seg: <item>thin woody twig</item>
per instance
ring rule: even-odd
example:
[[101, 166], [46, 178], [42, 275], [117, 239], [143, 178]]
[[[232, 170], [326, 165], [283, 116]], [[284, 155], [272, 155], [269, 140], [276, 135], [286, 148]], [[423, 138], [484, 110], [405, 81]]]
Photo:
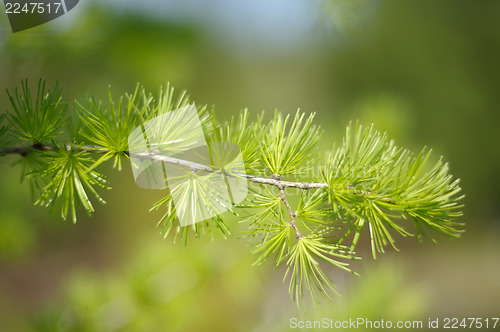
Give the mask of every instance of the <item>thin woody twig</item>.
[[[303, 238], [302, 234], [299, 230], [297, 226], [295, 221], [295, 217], [297, 216], [296, 212], [293, 211], [289, 202], [286, 195], [284, 186], [280, 184], [278, 186], [281, 194], [280, 198], [285, 204], [289, 213], [290, 218], [290, 222], [289, 223], [290, 227], [294, 229], [296, 235], [296, 239], [299, 240]], [[277, 174], [273, 174], [273, 179], [277, 181], [280, 181], [280, 176]]]
[[[329, 184], [325, 183], [319, 183], [297, 182], [285, 181], [275, 178], [268, 178], [245, 174], [244, 173], [232, 172], [231, 174], [245, 178], [252, 182], [279, 187], [288, 187], [306, 190], [310, 189], [327, 188]], [[165, 162], [171, 164], [188, 167], [194, 171], [201, 171], [212, 172], [216, 171], [212, 167], [198, 163], [177, 158], [159, 155], [153, 150], [152, 153], [147, 152], [141, 153], [133, 153], [125, 152], [128, 156], [133, 156], [139, 159], [152, 159], [150, 160]], [[35, 144], [30, 146], [24, 146], [12, 147], [0, 149], [0, 155], [5, 154], [18, 154], [24, 156], [34, 150], [39, 151], [48, 151], [57, 149], [59, 147], [52, 145]], [[66, 144], [64, 145], [68, 150], [72, 149], [94, 153], [105, 153], [110, 150], [101, 146], [91, 145], [84, 145], [80, 146], [74, 145]]]
[[[266, 178], [232, 171], [229, 175], [242, 177], [259, 184], [276, 186], [279, 189], [281, 194], [280, 198], [284, 203], [288, 211], [290, 218], [289, 226], [294, 229], [297, 240], [303, 239], [303, 235], [299, 230], [296, 224], [295, 219], [297, 215], [292, 209], [285, 192], [285, 188], [294, 188], [306, 190], [313, 189], [328, 188], [328, 183], [318, 183], [283, 181], [278, 174], [273, 174], [272, 178]], [[46, 145], [38, 143], [30, 146], [7, 147], [0, 150], [0, 155], [13, 154], [17, 154], [24, 156], [34, 151], [50, 151], [63, 147], [69, 150], [85, 151], [91, 153], [108, 153], [110, 150], [104, 147], [95, 145], [80, 145], [64, 144], [59, 146], [51, 145]], [[124, 151], [125, 154], [140, 159], [148, 159], [185, 167], [189, 167], [192, 172], [198, 171], [215, 172], [218, 170], [206, 165], [190, 161], [172, 157], [159, 155], [160, 150], [152, 150], [148, 152], [136, 153], [131, 153], [128, 151]], [[369, 194], [369, 192], [359, 191], [358, 193], [365, 195]], [[396, 204], [392, 201], [385, 201], [390, 204]]]
[[[256, 176], [238, 172], [231, 172], [228, 176], [239, 176], [253, 182], [265, 185], [271, 185], [280, 188], [293, 188], [305, 190], [314, 189], [320, 189], [330, 187], [327, 183], [304, 182], [282, 181], [278, 175], [274, 175], [270, 178]], [[195, 172], [197, 171], [214, 172], [218, 171], [207, 165], [172, 157], [159, 155], [159, 150], [153, 150], [149, 152], [137, 153], [132, 153], [124, 151], [125, 154], [141, 159], [147, 159], [164, 162], [175, 165], [189, 167], [191, 171]], [[30, 146], [7, 147], [0, 150], [0, 156], [4, 154], [17, 154], [25, 156], [32, 151], [48, 151], [57, 149], [58, 147], [54, 145], [35, 144]], [[72, 149], [80, 151], [85, 151], [91, 153], [108, 153], [110, 150], [104, 147], [95, 145], [80, 145], [64, 144], [63, 146], [70, 151]], [[355, 190], [356, 193], [366, 196], [370, 194], [370, 191]], [[392, 205], [396, 204], [395, 202], [387, 199], [385, 202]], [[354, 189], [351, 186], [346, 189]]]

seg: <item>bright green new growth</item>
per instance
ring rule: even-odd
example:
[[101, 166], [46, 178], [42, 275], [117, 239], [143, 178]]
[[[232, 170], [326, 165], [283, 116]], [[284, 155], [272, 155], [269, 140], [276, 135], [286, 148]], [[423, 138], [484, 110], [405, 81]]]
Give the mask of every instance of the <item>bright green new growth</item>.
[[452, 220], [461, 215], [461, 197], [457, 196], [460, 191], [459, 180], [452, 181], [452, 177], [448, 172], [448, 165], [439, 160], [432, 169], [422, 174], [432, 151], [424, 149], [415, 158], [409, 151], [395, 147], [393, 142], [388, 140], [386, 136], [374, 131], [372, 127], [366, 128], [349, 126], [342, 147], [333, 154], [328, 155], [326, 165], [321, 172], [321, 181], [328, 183], [329, 188], [328, 195], [335, 211], [347, 212], [352, 221], [346, 236], [355, 229], [355, 234], [351, 249], [355, 247], [362, 228], [367, 224], [370, 234], [373, 256], [378, 252], [384, 253], [384, 247], [389, 244], [396, 249], [395, 240], [388, 230], [389, 227], [403, 236], [413, 235], [395, 221], [412, 217], [419, 240], [422, 240], [426, 226], [450, 236], [457, 237], [462, 231], [458, 228], [463, 225]]
[[21, 95], [16, 87], [12, 95], [7, 91], [14, 113], [8, 113], [9, 117], [8, 119], [12, 127], [13, 133], [20, 139], [33, 142], [35, 144], [51, 139], [61, 133], [60, 130], [65, 123], [65, 119], [67, 112], [67, 105], [61, 101], [62, 88], [56, 83], [53, 91], [49, 91], [45, 89], [45, 81], [40, 80], [38, 86], [37, 96], [34, 103], [31, 95], [31, 91], [26, 80], [22, 84], [22, 91]]
[[122, 96], [119, 101], [117, 106], [110, 91], [108, 92], [109, 99], [106, 105], [101, 102], [96, 102], [94, 98], [88, 98], [88, 109], [77, 102], [78, 108], [78, 117], [84, 129], [79, 132], [85, 141], [108, 149], [98, 161], [96, 165], [114, 157], [114, 167], [122, 170], [122, 160], [126, 155], [128, 148], [128, 143], [127, 138], [131, 130], [141, 124], [144, 119], [147, 119], [149, 107], [152, 101], [152, 97], [144, 92], [139, 97], [139, 85], [137, 87], [132, 95], [125, 94], [126, 105]]
[[312, 122], [315, 114], [311, 114], [303, 124], [305, 115], [306, 114], [297, 112], [288, 130], [287, 127], [290, 121], [290, 116], [283, 117], [281, 113], [275, 112], [273, 121], [267, 125], [263, 125], [262, 115], [258, 122], [259, 149], [262, 162], [260, 163], [272, 174], [287, 175], [299, 170], [302, 167], [307, 167], [313, 162], [312, 158], [317, 150], [317, 143], [322, 133], [317, 126], [313, 126]]
[[87, 194], [86, 189], [95, 196], [100, 203], [106, 203], [95, 190], [93, 186], [98, 186], [109, 189], [106, 181], [102, 175], [92, 170], [94, 162], [90, 157], [88, 152], [80, 150], [74, 146], [66, 147], [62, 146], [46, 153], [46, 163], [44, 168], [34, 171], [41, 174], [31, 174], [38, 177], [48, 177], [48, 184], [43, 188], [43, 192], [40, 199], [34, 203], [46, 206], [51, 206], [60, 200], [62, 204], [61, 211], [62, 218], [66, 219], [69, 209], [73, 222], [76, 222], [76, 203], [79, 202], [89, 214], [95, 210]]
[[[326, 153], [324, 159], [319, 156], [318, 145], [322, 131], [314, 123], [314, 114], [307, 116], [298, 110], [294, 116], [285, 116], [277, 111], [267, 124], [263, 113], [252, 123], [246, 109], [229, 122], [219, 123], [214, 113], [201, 106], [198, 113], [207, 142], [229, 142], [239, 146], [244, 160], [249, 188], [247, 200], [229, 210], [248, 226], [246, 235], [255, 245], [256, 265], [271, 259], [278, 265], [287, 264], [285, 279], [290, 278], [290, 294], [294, 300], [301, 300], [306, 288], [314, 299], [335, 292], [334, 284], [320, 264], [326, 263], [350, 272], [346, 260], [357, 259], [354, 252], [363, 228], [369, 232], [373, 256], [384, 251], [388, 244], [396, 249], [396, 235], [411, 236], [415, 233], [420, 242], [428, 229], [457, 238], [462, 232], [463, 224], [455, 220], [462, 215], [459, 182], [449, 174], [448, 165], [439, 160], [432, 166], [428, 165], [431, 151], [425, 148], [417, 155], [398, 147], [386, 136], [369, 127], [350, 124], [340, 148]], [[174, 90], [169, 86], [162, 90], [157, 101], [139, 85], [132, 94], [119, 98], [117, 104], [110, 91], [108, 103], [97, 102], [93, 98], [67, 106], [62, 102], [61, 89], [57, 84], [53, 90], [45, 90], [45, 82], [39, 81], [37, 97], [33, 99], [26, 80], [22, 85], [22, 91], [8, 92], [13, 111], [0, 116], [0, 155], [17, 154], [22, 155], [23, 173], [30, 182], [37, 204], [59, 209], [63, 220], [70, 216], [75, 223], [79, 205], [90, 214], [95, 211], [91, 199], [104, 203], [97, 190], [110, 188], [104, 176], [96, 171], [100, 164], [112, 159], [115, 168], [122, 170], [124, 160], [129, 158], [128, 142], [130, 131], [157, 116], [191, 104], [185, 93], [174, 101]], [[166, 238], [172, 233], [186, 242], [191, 233], [198, 238], [207, 231], [213, 239], [215, 229], [225, 236], [230, 233], [225, 213], [185, 227], [180, 227], [171, 191], [166, 190], [163, 198], [153, 205], [152, 210], [161, 210], [164, 214], [157, 225]], [[189, 178], [176, 193], [177, 203], [197, 202], [210, 210], [212, 190], [209, 174], [190, 171]], [[182, 131], [177, 127], [162, 133], [161, 141], [177, 142]], [[61, 140], [59, 135], [66, 127], [71, 141]], [[20, 141], [30, 141], [29, 145], [15, 144]], [[76, 115], [67, 113], [76, 110]]]

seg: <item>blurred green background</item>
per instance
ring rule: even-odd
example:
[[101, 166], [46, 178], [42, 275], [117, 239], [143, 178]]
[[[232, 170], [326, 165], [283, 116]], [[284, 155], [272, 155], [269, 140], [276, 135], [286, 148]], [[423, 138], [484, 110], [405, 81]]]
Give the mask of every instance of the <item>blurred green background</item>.
[[[40, 77], [64, 85], [68, 102], [89, 95], [104, 97], [110, 84], [115, 94], [133, 90], [138, 81], [155, 94], [168, 80], [180, 91], [186, 89], [197, 104], [215, 105], [219, 119], [228, 119], [247, 106], [253, 114], [266, 110], [317, 112], [317, 121], [325, 131], [321, 144], [328, 148], [340, 141], [348, 121], [358, 119], [388, 133], [399, 145], [418, 150], [427, 145], [451, 164], [452, 173], [463, 180], [467, 233], [459, 240], [440, 238], [438, 247], [429, 241], [420, 246], [415, 239], [399, 239], [400, 253], [392, 252], [372, 260], [367, 247], [360, 249], [364, 259], [353, 267], [362, 274], [359, 278], [334, 270], [329, 271], [343, 296], [298, 310], [281, 281], [285, 269], [274, 270], [271, 263], [255, 269], [246, 239], [239, 239], [244, 225], [234, 224], [232, 238], [210, 242], [208, 236], [184, 246], [162, 238], [155, 226], [159, 216], [147, 212], [159, 194], [136, 187], [129, 169], [119, 173], [107, 168], [113, 190], [103, 193], [108, 205], [98, 206], [92, 219], [82, 215], [76, 226], [47, 215], [45, 208], [33, 207], [27, 183], [20, 183], [20, 168], [12, 166], [19, 157], [0, 158], [0, 331], [288, 331], [290, 317], [306, 320], [358, 318], [426, 321], [438, 317], [500, 317], [500, 219], [499, 196], [500, 135], [498, 130], [500, 117], [500, 1], [426, 1], [369, 0], [186, 1], [83, 1], [69, 13], [49, 24], [12, 34], [4, 11], [0, 15], [0, 88], [14, 88], [25, 78], [35, 83]], [[0, 112], [10, 108], [5, 92], [0, 95]]]

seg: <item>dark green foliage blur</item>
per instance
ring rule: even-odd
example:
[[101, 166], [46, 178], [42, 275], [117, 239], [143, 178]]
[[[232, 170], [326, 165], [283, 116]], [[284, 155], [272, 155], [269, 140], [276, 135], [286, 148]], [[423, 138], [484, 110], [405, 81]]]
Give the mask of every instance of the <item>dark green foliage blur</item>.
[[[315, 121], [325, 130], [320, 142], [329, 148], [341, 139], [349, 120], [372, 123], [400, 145], [419, 151], [424, 145], [434, 149], [434, 156], [443, 155], [453, 174], [463, 180], [466, 232], [462, 239], [440, 238], [440, 246], [412, 244], [417, 241], [398, 241], [399, 252], [356, 263], [361, 278], [331, 270], [343, 296], [318, 309], [311, 305], [300, 314], [287, 295], [287, 286], [280, 281], [284, 271], [273, 271], [271, 266], [255, 268], [245, 240], [236, 241], [245, 225], [234, 225], [231, 240], [194, 241], [186, 247], [163, 239], [154, 225], [159, 216], [147, 212], [159, 193], [136, 188], [128, 164], [120, 174], [110, 166], [106, 171], [114, 190], [105, 193], [106, 206], [97, 206], [93, 218], [82, 217], [76, 225], [59, 220], [56, 212], [48, 218], [45, 209], [33, 206], [28, 185], [20, 182], [19, 156], [0, 157], [0, 330], [17, 331], [287, 331], [289, 318], [360, 317], [425, 320], [434, 316], [485, 317], [498, 316], [498, 299], [500, 295], [499, 237], [500, 135], [497, 128], [500, 120], [500, 27], [500, 1], [367, 1], [344, 7], [345, 24], [339, 24], [334, 5], [316, 9], [322, 13], [310, 35], [320, 42], [298, 41], [296, 48], [285, 52], [247, 51], [226, 42], [223, 34], [215, 38], [202, 25], [153, 17], [124, 10], [113, 12], [105, 1], [82, 6], [77, 17], [63, 25], [49, 24], [11, 35], [5, 15], [0, 15], [0, 91], [20, 86], [25, 77], [33, 84], [43, 77], [51, 87], [56, 80], [64, 87], [62, 94], [66, 101], [83, 100], [88, 95], [105, 99], [110, 84], [114, 93], [133, 92], [138, 81], [154, 94], [169, 81], [180, 91], [186, 89], [197, 104], [215, 105], [216, 114], [223, 121], [247, 106], [253, 114], [276, 108], [292, 115], [299, 106], [303, 112], [318, 112]], [[6, 93], [0, 93], [0, 113], [10, 107]], [[336, 4], [344, 1], [324, 0]]]

